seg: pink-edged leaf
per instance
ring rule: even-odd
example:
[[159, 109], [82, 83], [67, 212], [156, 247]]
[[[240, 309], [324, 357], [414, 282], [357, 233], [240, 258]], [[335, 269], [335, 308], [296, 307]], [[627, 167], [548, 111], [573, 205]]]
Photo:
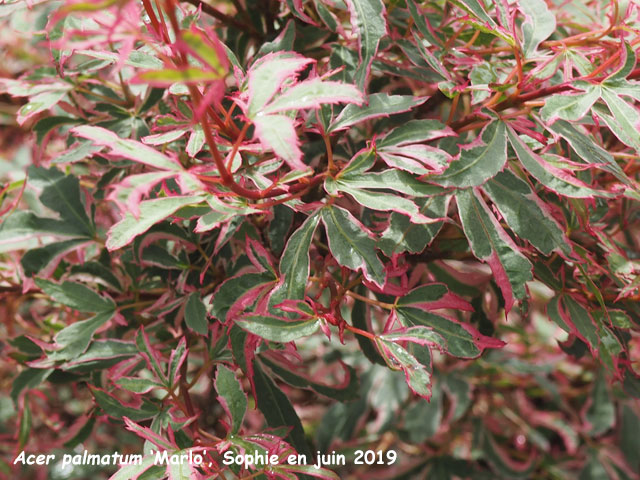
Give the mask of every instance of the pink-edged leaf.
[[505, 169], [483, 185], [481, 189], [489, 196], [509, 226], [519, 237], [528, 241], [540, 251], [548, 256], [553, 250], [568, 256], [572, 253], [571, 243], [565, 234], [564, 230], [553, 217], [547, 206], [534, 192], [527, 182], [516, 176], [511, 170]]
[[419, 224], [427, 224], [439, 222], [442, 219], [436, 219], [423, 215], [415, 202], [397, 194], [393, 194], [369, 191], [361, 188], [355, 188], [351, 186], [352, 180], [349, 178], [342, 178], [336, 181], [328, 177], [325, 183], [325, 188], [330, 194], [334, 194], [340, 191], [350, 195], [360, 204], [373, 210], [384, 211], [391, 211], [400, 213], [409, 216], [412, 223]]
[[267, 271], [273, 274], [275, 279], [277, 275], [272, 256], [263, 245], [263, 244], [248, 236], [245, 238], [246, 251], [247, 255], [252, 264], [255, 266], [258, 271], [263, 272]]
[[282, 87], [284, 82], [311, 63], [313, 63], [312, 59], [306, 58], [291, 52], [277, 52], [266, 55], [255, 62], [248, 72], [248, 107], [246, 112], [249, 117], [253, 119]]
[[446, 343], [443, 337], [437, 333], [432, 328], [421, 325], [410, 327], [404, 327], [386, 332], [378, 336], [378, 338], [392, 342], [408, 342], [415, 343], [422, 346], [444, 346]]
[[377, 151], [385, 147], [398, 146], [421, 143], [448, 136], [457, 136], [456, 132], [436, 119], [421, 119], [419, 120], [412, 120], [392, 130], [380, 139], [376, 139], [375, 143]]
[[164, 132], [146, 136], [141, 139], [144, 144], [149, 145], [161, 145], [172, 142], [180, 138], [186, 134], [190, 130], [187, 128], [183, 128], [181, 129], [176, 129]]
[[420, 286], [412, 290], [406, 295], [398, 299], [396, 304], [399, 308], [405, 306], [427, 310], [448, 309], [467, 311], [473, 311], [473, 307], [466, 301], [455, 294], [451, 293], [445, 285], [441, 283], [434, 283]]
[[387, 117], [393, 114], [406, 112], [417, 106], [422, 104], [427, 101], [428, 97], [418, 97], [398, 95], [389, 95], [386, 93], [376, 93], [368, 96], [364, 105], [360, 106], [353, 104], [347, 105], [336, 119], [330, 126], [328, 130], [331, 132], [342, 130], [356, 124], [364, 121], [382, 117]]
[[270, 114], [293, 110], [311, 108], [318, 108], [325, 104], [350, 103], [360, 104], [364, 101], [361, 93], [355, 86], [333, 81], [324, 81], [318, 77], [295, 85], [287, 90], [281, 95], [264, 107], [261, 111], [262, 114]]
[[418, 175], [430, 175], [442, 173], [450, 163], [451, 156], [445, 152], [435, 147], [421, 144], [406, 144], [401, 146], [389, 146], [377, 148], [376, 151], [387, 165]]
[[111, 251], [116, 250], [125, 246], [132, 242], [135, 237], [145, 232], [152, 226], [168, 217], [184, 206], [198, 204], [204, 199], [196, 195], [190, 196], [176, 196], [153, 199], [144, 201], [139, 204], [139, 218], [134, 217], [132, 213], [127, 212], [122, 220], [111, 227], [107, 234], [106, 248]]
[[356, 82], [359, 87], [364, 90], [370, 70], [372, 62], [377, 52], [380, 40], [388, 33], [386, 21], [386, 14], [384, 2], [381, 0], [347, 0], [346, 3], [350, 14], [352, 27], [358, 38], [360, 60], [360, 64], [355, 73]]
[[291, 169], [304, 171], [310, 168], [302, 162], [302, 153], [299, 147], [299, 143], [293, 119], [283, 115], [264, 115], [254, 118], [255, 134], [265, 149], [272, 150], [277, 156], [281, 158], [289, 165]]
[[464, 358], [474, 358], [480, 355], [485, 348], [501, 348], [505, 345], [503, 341], [483, 335], [471, 325], [457, 320], [451, 317], [439, 314], [435, 314], [422, 309], [407, 306], [396, 309], [396, 313], [399, 321], [404, 327], [421, 326], [430, 328], [444, 340], [444, 351], [453, 356]]
[[458, 190], [456, 197], [460, 217], [464, 231], [474, 254], [478, 259], [487, 262], [491, 268], [496, 282], [501, 290], [505, 301], [505, 310], [509, 312], [517, 299], [525, 298], [526, 294], [525, 284], [532, 279], [531, 264], [504, 230], [479, 194], [474, 189]]
[[86, 125], [75, 127], [71, 130], [77, 136], [91, 140], [96, 145], [108, 147], [111, 154], [119, 156], [156, 168], [163, 170], [169, 170], [178, 172], [183, 170], [179, 162], [170, 158], [154, 149], [147, 146], [140, 142], [133, 140], [120, 138], [114, 133], [101, 127]]
[[134, 217], [139, 218], [140, 214], [140, 204], [143, 197], [149, 194], [156, 185], [166, 180], [175, 176], [176, 172], [166, 171], [159, 171], [127, 176], [119, 183], [113, 186], [114, 190], [109, 194], [108, 199], [117, 203], [120, 207], [122, 211], [129, 211]]
[[376, 243], [371, 234], [351, 213], [341, 207], [333, 206], [326, 206], [321, 211], [321, 217], [325, 227], [328, 239], [329, 247], [338, 264], [351, 269], [361, 271], [366, 278], [381, 287], [385, 284], [385, 275], [384, 267], [376, 252]]
[[174, 386], [178, 382], [179, 378], [179, 371], [181, 366], [184, 362], [188, 354], [188, 350], [186, 347], [186, 338], [182, 337], [178, 343], [177, 347], [172, 350], [169, 360], [168, 367], [168, 385]]
[[127, 403], [115, 397], [104, 390], [93, 386], [89, 386], [91, 392], [98, 406], [108, 415], [113, 418], [120, 419], [126, 416], [134, 421], [139, 421], [146, 420], [153, 417], [159, 413], [158, 409], [152, 403], [139, 401]]
[[245, 330], [266, 340], [275, 342], [286, 343], [311, 335], [316, 332], [319, 327], [320, 319], [316, 317], [313, 317], [301, 320], [292, 320], [287, 318], [270, 315], [258, 315], [250, 314], [242, 317], [242, 320], [237, 320], [236, 324]]
[[394, 370], [403, 370], [407, 383], [412, 392], [428, 400], [431, 398], [431, 373], [429, 368], [421, 363], [410, 353], [403, 347], [391, 340], [378, 336], [375, 340], [376, 345], [380, 353], [390, 368]]
[[127, 464], [122, 466], [118, 471], [111, 476], [108, 480], [136, 480], [151, 467], [155, 464], [155, 455], [148, 455], [143, 457], [140, 463]]
[[559, 195], [568, 197], [579, 198], [592, 198], [595, 196], [610, 197], [615, 195], [613, 193], [594, 189], [577, 178], [569, 170], [564, 170], [552, 164], [542, 157], [534, 152], [519, 136], [510, 126], [507, 130], [509, 140], [518, 158], [524, 167], [532, 176], [546, 187]]
[[125, 416], [123, 419], [127, 430], [148, 441], [160, 448], [160, 449], [170, 451], [178, 449], [177, 445], [171, 442], [153, 431], [150, 428], [141, 426]]
[[[291, 361], [284, 353], [272, 350], [261, 354], [260, 358], [261, 362], [283, 381], [297, 388], [309, 388], [318, 393], [327, 397], [343, 402], [355, 399], [358, 395], [358, 378], [355, 370], [350, 366], [340, 361], [322, 367], [320, 371], [310, 374], [306, 372], [307, 369], [302, 367], [299, 360]], [[331, 379], [341, 376], [342, 380], [334, 384], [328, 384], [324, 379]]]
[[152, 346], [146, 333], [143, 327], [141, 327], [136, 336], [135, 342], [140, 354], [145, 360], [149, 369], [153, 372], [158, 380], [164, 385], [169, 386], [168, 380], [161, 365], [161, 357], [159, 352]]
[[243, 420], [247, 410], [247, 397], [240, 382], [237, 378], [233, 371], [223, 365], [219, 365], [217, 371], [214, 385], [221, 405], [231, 420], [231, 426], [228, 433], [231, 435], [236, 435], [242, 425]]

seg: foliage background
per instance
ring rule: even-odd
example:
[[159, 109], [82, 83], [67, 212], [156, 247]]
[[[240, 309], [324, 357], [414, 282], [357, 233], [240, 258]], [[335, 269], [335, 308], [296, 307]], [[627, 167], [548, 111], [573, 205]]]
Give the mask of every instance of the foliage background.
[[[140, 453], [145, 441], [176, 450], [207, 445], [214, 466], [202, 473], [152, 469], [139, 478], [215, 478], [222, 469], [232, 479], [256, 473], [223, 467], [214, 448], [264, 448], [282, 453], [282, 437], [298, 451], [345, 452], [348, 466], [335, 468], [339, 478], [638, 478], [640, 467], [638, 351], [640, 218], [638, 183], [640, 71], [636, 68], [640, 7], [636, 1], [428, 2], [239, 0], [232, 2], [35, 1], [0, 4], [0, 156], [1, 193], [0, 260], [2, 472], [9, 478], [106, 478], [117, 469], [13, 467], [18, 451], [67, 453], [76, 448], [105, 453]], [[399, 452], [394, 465], [353, 466], [356, 449]], [[285, 468], [269, 474], [283, 479], [296, 473]]]

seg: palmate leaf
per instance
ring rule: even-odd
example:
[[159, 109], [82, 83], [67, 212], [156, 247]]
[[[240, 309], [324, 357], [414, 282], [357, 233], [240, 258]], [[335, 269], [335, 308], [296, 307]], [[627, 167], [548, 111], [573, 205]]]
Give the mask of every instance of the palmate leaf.
[[[294, 117], [283, 113], [308, 108], [318, 108], [325, 104], [346, 103], [362, 103], [362, 95], [354, 86], [336, 82], [324, 81], [318, 77], [295, 84], [295, 74], [314, 61], [292, 53], [276, 52], [265, 56], [258, 60], [248, 73], [248, 104], [244, 107], [248, 117], [253, 121], [256, 135], [264, 147], [271, 149], [294, 170], [308, 170], [307, 166], [301, 161], [302, 153], [299, 149]], [[284, 87], [285, 82], [294, 83], [279, 96], [273, 97]]]
[[396, 309], [399, 322], [406, 327], [414, 327], [418, 326], [427, 327], [440, 336], [443, 341], [439, 344], [445, 352], [453, 356], [461, 358], [476, 358], [486, 348], [500, 348], [505, 345], [502, 341], [480, 334], [475, 328], [470, 325], [459, 322], [451, 318], [436, 314], [414, 306], [404, 306]]
[[475, 256], [479, 259], [488, 263], [493, 273], [495, 280], [502, 292], [505, 302], [506, 312], [510, 311], [516, 299], [523, 299], [526, 294], [525, 283], [532, 279], [531, 264], [514, 243], [498, 222], [480, 195], [473, 189], [457, 191], [456, 199], [463, 228]]
[[441, 345], [444, 341], [439, 335], [427, 327], [421, 325], [408, 328], [404, 328], [376, 336], [375, 341], [380, 353], [391, 369], [403, 371], [409, 388], [416, 394], [428, 400], [431, 396], [431, 365], [426, 365], [421, 362], [404, 347], [400, 343], [414, 343], [422, 346], [431, 345]]
[[305, 221], [291, 236], [287, 242], [279, 264], [279, 271], [281, 279], [281, 283], [272, 294], [270, 300], [270, 304], [273, 305], [280, 303], [285, 300], [300, 300], [304, 298], [305, 292], [310, 270], [310, 264], [309, 251], [313, 236], [320, 219], [320, 215], [316, 214], [312, 214]]
[[523, 44], [523, 53], [526, 58], [531, 57], [537, 49], [540, 43], [548, 38], [556, 30], [556, 20], [554, 15], [550, 12], [546, 3], [542, 0], [522, 0], [518, 2], [520, 8], [527, 18], [522, 25], [522, 31], [524, 39]]
[[421, 214], [417, 205], [410, 200], [401, 196], [393, 194], [374, 192], [352, 186], [348, 178], [343, 177], [337, 180], [329, 178], [325, 180], [325, 189], [331, 194], [337, 194], [338, 191], [346, 193], [353, 197], [359, 204], [371, 209], [379, 211], [391, 211], [401, 213], [410, 217], [411, 221], [418, 224], [431, 223], [435, 223], [439, 219], [433, 219]]
[[[396, 213], [392, 213], [389, 219], [389, 225], [382, 233], [377, 245], [387, 256], [404, 252], [421, 253], [433, 240], [443, 227], [444, 221], [427, 224], [420, 224], [412, 223], [409, 217]], [[433, 196], [416, 201], [420, 209], [420, 213], [434, 219], [444, 218], [451, 196]]]
[[314, 334], [320, 326], [320, 319], [316, 317], [303, 320], [292, 320], [285, 318], [268, 315], [246, 315], [234, 322], [245, 330], [269, 341], [285, 343]]
[[474, 143], [461, 151], [459, 158], [451, 162], [448, 168], [441, 175], [428, 176], [427, 180], [442, 186], [462, 188], [480, 185], [503, 169], [507, 159], [506, 138], [506, 125], [500, 121], [492, 121], [485, 127], [477, 141], [478, 145]]
[[107, 235], [106, 247], [110, 250], [116, 250], [125, 246], [132, 242], [135, 237], [143, 233], [155, 224], [163, 220], [185, 206], [199, 204], [203, 199], [201, 196], [195, 195], [189, 196], [178, 196], [158, 198], [144, 201], [139, 204], [139, 218], [134, 217], [132, 213], [127, 212], [122, 220], [112, 226]]
[[108, 147], [111, 153], [161, 170], [166, 170], [178, 172], [182, 170], [181, 165], [176, 161], [168, 157], [154, 149], [134, 140], [122, 139], [112, 132], [104, 128], [95, 126], [83, 125], [72, 129], [73, 133], [80, 137], [91, 140], [96, 145]]
[[356, 83], [364, 92], [372, 62], [377, 52], [380, 41], [387, 33], [386, 17], [385, 7], [382, 0], [347, 0], [346, 3], [351, 16], [351, 24], [358, 37], [360, 62], [355, 74]]
[[247, 399], [240, 382], [236, 377], [233, 371], [223, 365], [219, 365], [215, 381], [215, 387], [219, 397], [220, 401], [232, 422], [228, 434], [233, 435], [237, 433], [242, 425], [247, 409]]
[[275, 383], [263, 370], [258, 362], [254, 361], [253, 365], [256, 402], [257, 407], [263, 414], [269, 426], [273, 428], [284, 427], [290, 430], [285, 440], [295, 447], [298, 453], [307, 455], [307, 458], [312, 458], [312, 453], [305, 439], [304, 430], [298, 416], [289, 399]]
[[376, 93], [368, 96], [364, 106], [352, 105], [347, 105], [340, 114], [330, 126], [328, 131], [333, 132], [345, 129], [358, 123], [375, 118], [386, 117], [395, 114], [405, 112], [425, 102], [428, 98], [420, 98], [411, 96], [395, 95], [389, 95], [385, 93]]
[[344, 381], [335, 385], [329, 385], [320, 381], [312, 375], [299, 372], [300, 368], [288, 361], [284, 361], [282, 357], [279, 358], [275, 352], [260, 355], [260, 361], [283, 381], [292, 386], [299, 388], [308, 388], [324, 396], [343, 402], [355, 399], [358, 395], [359, 382], [357, 374], [354, 368], [341, 362], [339, 364], [344, 372]]
[[545, 205], [535, 194], [527, 183], [519, 178], [508, 169], [499, 173], [481, 187], [488, 195], [497, 207], [509, 226], [519, 237], [528, 241], [543, 253], [547, 255], [556, 250], [568, 254], [572, 251], [569, 242], [562, 228], [546, 209]]
[[384, 266], [378, 257], [375, 250], [375, 241], [364, 226], [345, 209], [335, 206], [327, 206], [321, 210], [321, 217], [326, 229], [330, 249], [339, 264], [354, 270], [362, 271], [363, 275], [369, 280], [380, 286], [384, 285], [385, 277]]
[[594, 189], [577, 178], [569, 171], [561, 169], [551, 164], [544, 158], [532, 151], [530, 147], [525, 143], [510, 126], [507, 131], [510, 144], [513, 148], [518, 158], [526, 170], [537, 180], [552, 191], [562, 196], [577, 198], [592, 198], [595, 196], [610, 197], [615, 195], [613, 193], [601, 190]]

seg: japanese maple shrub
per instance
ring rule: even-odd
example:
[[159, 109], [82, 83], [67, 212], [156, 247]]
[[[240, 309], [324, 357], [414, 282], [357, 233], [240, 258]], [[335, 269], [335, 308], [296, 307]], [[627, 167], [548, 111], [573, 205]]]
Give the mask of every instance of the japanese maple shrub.
[[[640, 69], [636, 67], [640, 37], [640, 4], [634, 0], [436, 0], [243, 0], [203, 2], [196, 0], [30, 0], [0, 4], [1, 98], [0, 310], [2, 318], [2, 441], [6, 454], [0, 467], [9, 478], [87, 478], [140, 479], [449, 478], [632, 479], [640, 475], [640, 336], [640, 161]], [[79, 451], [142, 455], [139, 465], [61, 465], [62, 454]], [[153, 451], [202, 456], [204, 462], [184, 465], [158, 463]], [[59, 454], [51, 465], [29, 466], [14, 460], [21, 451]], [[224, 453], [274, 455], [277, 462], [240, 465], [225, 461]], [[318, 460], [330, 452], [347, 457], [344, 465]], [[307, 460], [300, 465], [287, 459], [299, 453]]]

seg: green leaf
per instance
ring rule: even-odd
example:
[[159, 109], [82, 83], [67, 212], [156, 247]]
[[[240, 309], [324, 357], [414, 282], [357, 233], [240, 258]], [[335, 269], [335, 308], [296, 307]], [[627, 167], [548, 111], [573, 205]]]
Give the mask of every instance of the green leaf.
[[152, 417], [158, 413], [158, 409], [152, 404], [144, 401], [140, 407], [134, 408], [123, 404], [113, 396], [102, 390], [90, 387], [92, 393], [98, 405], [108, 415], [119, 420], [125, 416], [134, 421], [140, 421], [148, 419]]
[[247, 410], [247, 399], [240, 383], [233, 372], [223, 365], [218, 365], [215, 381], [215, 388], [218, 394], [220, 400], [231, 419], [231, 427], [228, 433], [233, 436], [238, 432], [241, 426]]
[[640, 457], [637, 452], [640, 452], [640, 438], [637, 434], [640, 429], [640, 419], [629, 405], [625, 405], [622, 410], [620, 423], [621, 431], [620, 429], [619, 445], [627, 462], [634, 473], [640, 473]]
[[319, 78], [315, 78], [298, 84], [290, 88], [262, 109], [261, 114], [270, 114], [293, 110], [313, 108], [317, 108], [324, 104], [343, 103], [361, 103], [363, 99], [362, 94], [355, 86], [333, 81], [323, 81]]
[[481, 133], [481, 144], [462, 150], [458, 159], [452, 162], [443, 174], [428, 177], [428, 181], [444, 186], [461, 188], [481, 185], [486, 181], [494, 176], [503, 169], [507, 159], [506, 138], [506, 128], [504, 123], [500, 121], [495, 121], [488, 124]]
[[286, 299], [295, 300], [303, 299], [305, 294], [310, 268], [310, 264], [309, 251], [314, 233], [320, 219], [320, 215], [312, 214], [305, 221], [291, 236], [287, 242], [284, 251], [280, 260], [279, 271], [281, 277], [283, 277], [282, 285], [273, 293], [271, 303], [276, 304], [281, 302]]
[[78, 119], [66, 116], [48, 116], [41, 119], [33, 126], [33, 130], [36, 134], [36, 140], [38, 144], [41, 144], [45, 136], [51, 131], [57, 127], [63, 125], [78, 123]]
[[98, 329], [112, 319], [115, 314], [114, 310], [100, 312], [88, 319], [76, 322], [62, 329], [55, 337], [55, 343], [62, 348], [48, 355], [48, 358], [52, 360], [68, 360], [77, 358], [80, 354], [84, 353], [91, 342], [94, 334]]
[[18, 399], [21, 393], [37, 387], [48, 378], [51, 373], [53, 373], [53, 369], [47, 369], [25, 368], [12, 380], [10, 395], [15, 404], [18, 405]]
[[216, 291], [213, 298], [211, 314], [224, 323], [227, 321], [227, 313], [229, 309], [236, 301], [250, 290], [273, 282], [273, 276], [268, 272], [263, 272], [259, 273], [249, 273], [230, 278], [223, 283]]
[[464, 231], [473, 252], [477, 258], [488, 263], [493, 273], [495, 280], [502, 292], [505, 302], [505, 307], [507, 311], [511, 310], [516, 298], [520, 299], [526, 296], [525, 284], [532, 279], [532, 266], [497, 221], [480, 195], [472, 190], [463, 190], [458, 192], [456, 196], [460, 217]]
[[420, 119], [418, 120], [412, 120], [397, 127], [381, 138], [376, 140], [376, 149], [397, 145], [420, 143], [429, 141], [446, 136], [452, 136], [457, 134], [449, 127], [437, 120], [431, 119]]
[[544, 0], [528, 0], [519, 2], [519, 6], [527, 18], [521, 27], [524, 39], [523, 44], [523, 51], [525, 58], [531, 57], [536, 51], [540, 43], [553, 34], [556, 28], [556, 20], [554, 15], [550, 12], [546, 3]]
[[82, 312], [104, 312], [113, 313], [116, 307], [115, 303], [110, 299], [102, 297], [92, 290], [81, 284], [67, 281], [59, 284], [45, 279], [36, 278], [35, 283], [46, 294], [56, 301]]
[[71, 371], [91, 371], [101, 365], [112, 364], [135, 355], [138, 351], [136, 347], [133, 343], [119, 340], [95, 340], [90, 345], [88, 349], [82, 354], [73, 359], [74, 360], [59, 366], [62, 370]]
[[380, 172], [364, 173], [358, 169], [354, 168], [347, 171], [347, 169], [343, 170], [341, 175], [335, 177], [336, 179], [348, 185], [349, 187], [361, 189], [377, 189], [392, 190], [409, 196], [422, 197], [432, 197], [446, 191], [441, 187], [424, 183], [409, 173], [395, 168], [381, 171]]
[[270, 377], [266, 375], [257, 361], [254, 361], [253, 365], [254, 369], [254, 380], [256, 400], [257, 407], [263, 414], [269, 426], [273, 428], [284, 427], [291, 430], [285, 439], [296, 449], [299, 454], [307, 455], [307, 458], [312, 458], [313, 455], [305, 439], [304, 431], [300, 420], [288, 398], [278, 387]]
[[[442, 221], [428, 224], [420, 224], [412, 223], [407, 216], [395, 213], [392, 213], [389, 220], [389, 225], [382, 233], [377, 245], [386, 255], [390, 257], [394, 254], [406, 252], [415, 253], [421, 253], [433, 240], [439, 232], [444, 224]], [[415, 202], [420, 206], [420, 213], [431, 218], [441, 218], [445, 216], [451, 196], [433, 196], [425, 199], [419, 199]]]
[[31, 433], [32, 421], [32, 416], [28, 398], [25, 398], [23, 406], [20, 417], [18, 431], [17, 440], [17, 449], [20, 450], [25, 446], [29, 439]]
[[506, 41], [509, 45], [514, 46], [516, 45], [515, 41], [512, 35], [503, 28], [499, 27], [495, 22], [488, 14], [482, 5], [478, 0], [451, 0], [451, 3], [457, 6], [471, 15], [470, 20], [468, 20], [474, 27], [483, 32], [491, 34], [499, 37]]
[[112, 132], [101, 127], [87, 125], [83, 125], [78, 127], [73, 128], [72, 132], [78, 136], [91, 140], [94, 144], [108, 147], [112, 154], [121, 156], [134, 161], [162, 170], [166, 170], [179, 172], [183, 170], [180, 164], [154, 149], [147, 146], [137, 141], [126, 139], [122, 139]]
[[371, 209], [379, 211], [394, 211], [408, 216], [412, 222], [417, 224], [432, 223], [438, 221], [421, 214], [418, 207], [415, 203], [408, 199], [398, 195], [385, 193], [373, 192], [358, 188], [352, 188], [350, 181], [340, 180], [334, 180], [328, 177], [325, 182], [325, 186], [330, 193], [333, 193], [337, 190], [347, 193], [353, 197], [359, 204]]
[[616, 416], [615, 407], [609, 393], [605, 376], [601, 374], [596, 377], [591, 394], [591, 402], [586, 412], [585, 418], [591, 426], [589, 433], [592, 436], [599, 436], [614, 426]]
[[121, 377], [115, 381], [115, 384], [126, 390], [136, 393], [144, 394], [148, 392], [154, 388], [161, 388], [164, 386], [159, 383], [149, 379], [141, 378]]
[[585, 93], [569, 94], [560, 94], [554, 95], [546, 99], [544, 107], [540, 111], [541, 116], [547, 123], [552, 123], [557, 119], [563, 119], [569, 121], [578, 121], [588, 113], [595, 102], [599, 99], [601, 91], [601, 87], [593, 85], [580, 83], [576, 86], [586, 89]]
[[635, 106], [628, 103], [621, 98], [615, 91], [608, 88], [602, 88], [602, 98], [607, 105], [613, 116], [602, 114], [597, 110], [598, 116], [604, 120], [612, 131], [622, 142], [638, 151], [640, 148], [640, 114]]
[[366, 278], [380, 286], [385, 283], [385, 273], [383, 265], [375, 251], [376, 243], [364, 226], [359, 223], [348, 211], [340, 207], [328, 206], [321, 210], [322, 219], [326, 229], [330, 249], [339, 264], [353, 270], [361, 271]]
[[401, 307], [396, 310], [399, 319], [402, 324], [407, 327], [424, 326], [429, 327], [445, 341], [445, 350], [452, 355], [461, 358], [475, 358], [481, 353], [481, 349], [476, 345], [476, 340], [473, 335], [460, 324], [439, 315], [434, 314], [421, 309], [409, 307]]
[[630, 180], [612, 156], [605, 150], [594, 142], [589, 136], [581, 132], [573, 125], [563, 120], [558, 120], [547, 128], [565, 138], [578, 155], [586, 162], [592, 164], [597, 164], [602, 169], [610, 173], [627, 185], [631, 185]]
[[365, 106], [358, 106], [354, 104], [347, 105], [329, 128], [328, 131], [332, 132], [344, 129], [366, 120], [381, 117], [387, 117], [391, 115], [408, 111], [415, 107], [425, 102], [427, 98], [423, 98], [401, 95], [389, 95], [385, 93], [376, 93], [368, 96]]
[[389, 367], [395, 370], [401, 369], [405, 374], [405, 378], [410, 389], [416, 394], [428, 400], [431, 396], [431, 373], [426, 366], [421, 363], [403, 347], [391, 340], [387, 340], [381, 337], [376, 337], [376, 342], [379, 351], [387, 363]]
[[[55, 168], [47, 169], [40, 167], [30, 166], [28, 173], [29, 182], [42, 189], [40, 200], [42, 204], [59, 214], [60, 218], [65, 224], [66, 236], [77, 236], [92, 237], [95, 233], [95, 227], [88, 217], [81, 199], [79, 181], [76, 177], [65, 175]], [[52, 225], [52, 221], [41, 220], [34, 220], [38, 224]]]
[[137, 479], [140, 475], [151, 467], [155, 462], [155, 455], [148, 455], [143, 457], [141, 462], [138, 464], [130, 464], [122, 466], [116, 473], [109, 478], [109, 480], [126, 480]]
[[207, 335], [208, 331], [208, 325], [206, 308], [202, 301], [198, 292], [191, 293], [187, 300], [185, 308], [185, 321], [188, 327], [193, 331], [201, 335]]
[[83, 244], [87, 243], [87, 238], [82, 238], [52, 243], [43, 247], [28, 250], [22, 257], [21, 262], [25, 276], [30, 277], [44, 269], [53, 262], [68, 252]]
[[322, 395], [343, 402], [357, 398], [359, 385], [357, 373], [353, 367], [341, 363], [345, 368], [348, 378], [348, 382], [338, 387], [334, 387], [314, 381], [310, 378], [297, 374], [294, 370], [279, 364], [265, 356], [260, 356], [261, 362], [264, 364], [281, 379], [290, 385], [299, 388], [309, 388]]
[[262, 315], [245, 315], [242, 320], [237, 320], [236, 323], [242, 328], [269, 341], [285, 343], [307, 336], [312, 335], [320, 327], [320, 319], [314, 318], [302, 321], [293, 321], [281, 317]]
[[124, 218], [110, 228], [107, 235], [106, 248], [111, 251], [121, 248], [129, 244], [137, 236], [147, 231], [150, 227], [171, 215], [184, 206], [197, 204], [204, 200], [199, 196], [194, 195], [192, 196], [175, 196], [152, 199], [141, 202], [139, 206], [139, 218], [134, 217], [132, 213], [128, 212], [125, 214]]
[[561, 251], [568, 255], [572, 251], [569, 242], [562, 229], [547, 210], [544, 204], [535, 194], [528, 184], [508, 170], [499, 173], [491, 180], [484, 184], [482, 188], [488, 195], [497, 207], [509, 226], [519, 237], [528, 241], [544, 254], [548, 255], [554, 250]]
[[136, 334], [135, 342], [137, 349], [146, 361], [158, 380], [160, 380], [165, 386], [172, 387], [167, 378], [158, 358], [158, 356], [151, 345], [147, 336], [142, 327]]
[[613, 196], [610, 192], [595, 190], [591, 188], [566, 171], [549, 164], [546, 160], [539, 155], [533, 152], [511, 127], [507, 131], [510, 143], [523, 166], [531, 175], [546, 187], [560, 195], [575, 198], [590, 198], [594, 196], [602, 196], [606, 197]]
[[355, 75], [356, 83], [360, 89], [364, 91], [372, 62], [377, 52], [380, 41], [387, 33], [386, 17], [385, 6], [382, 0], [345, 0], [351, 16], [351, 24], [358, 37], [358, 41], [360, 50], [360, 64], [357, 69]]

